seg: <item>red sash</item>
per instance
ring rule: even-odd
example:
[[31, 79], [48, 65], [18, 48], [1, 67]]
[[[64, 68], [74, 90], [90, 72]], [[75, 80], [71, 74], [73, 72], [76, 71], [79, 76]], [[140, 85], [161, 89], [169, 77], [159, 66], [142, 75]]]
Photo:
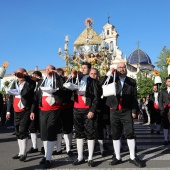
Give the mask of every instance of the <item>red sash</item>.
[[155, 103], [154, 102], [154, 107], [155, 109], [159, 109], [159, 106]]
[[46, 98], [49, 96], [42, 96], [42, 106], [38, 107], [42, 110], [45, 111], [53, 110], [57, 110], [61, 108], [62, 108], [62, 104], [60, 103], [54, 103], [54, 104], [50, 106], [46, 100]]
[[74, 108], [90, 108], [90, 106], [87, 106], [83, 100], [82, 98], [84, 97], [82, 95], [78, 95], [77, 94], [76, 99], [74, 102]]
[[164, 108], [170, 108], [170, 102], [169, 104], [164, 106]]
[[15, 112], [23, 112], [25, 109], [24, 108], [22, 109], [19, 108], [18, 105], [21, 99], [22, 98], [16, 98], [15, 96], [13, 103], [13, 107]]
[[120, 100], [119, 98], [118, 103], [117, 110], [122, 110], [122, 97], [120, 97]]
[[[120, 97], [120, 100], [119, 98], [118, 103], [117, 110], [122, 110], [122, 97]], [[110, 107], [110, 110], [113, 110], [115, 108]]]

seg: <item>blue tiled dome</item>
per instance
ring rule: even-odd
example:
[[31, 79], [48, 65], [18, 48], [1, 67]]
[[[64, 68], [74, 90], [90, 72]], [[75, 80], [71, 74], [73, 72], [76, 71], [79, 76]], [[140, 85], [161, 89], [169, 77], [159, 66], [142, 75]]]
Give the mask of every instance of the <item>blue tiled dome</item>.
[[138, 63], [143, 64], [152, 64], [152, 63], [149, 56], [143, 51], [139, 49], [138, 49], [134, 51], [133, 51], [130, 55], [127, 60], [129, 64], [140, 64]]

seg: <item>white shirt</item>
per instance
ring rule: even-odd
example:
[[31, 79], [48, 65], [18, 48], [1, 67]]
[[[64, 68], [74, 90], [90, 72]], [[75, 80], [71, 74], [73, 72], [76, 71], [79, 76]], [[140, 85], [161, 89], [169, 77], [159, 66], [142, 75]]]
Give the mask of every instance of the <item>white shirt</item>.
[[22, 90], [25, 83], [25, 81], [23, 82], [18, 84], [19, 91], [21, 92], [21, 90]]
[[170, 87], [167, 87], [168, 94], [170, 91]]
[[87, 80], [87, 79], [89, 76], [90, 75], [86, 75], [84, 76], [83, 76], [80, 82], [79, 87], [79, 91], [78, 89], [77, 94], [84, 95], [86, 90]]
[[50, 86], [52, 83], [52, 78], [51, 77], [47, 77], [44, 84], [44, 87], [50, 87]]
[[[123, 78], [119, 77], [122, 87], [123, 89], [124, 82], [126, 78], [126, 77]], [[122, 96], [122, 89], [120, 95]]]
[[158, 92], [154, 92], [155, 103], [158, 105]]
[[119, 77], [122, 87], [123, 89], [124, 82], [126, 78], [126, 77], [123, 78]]

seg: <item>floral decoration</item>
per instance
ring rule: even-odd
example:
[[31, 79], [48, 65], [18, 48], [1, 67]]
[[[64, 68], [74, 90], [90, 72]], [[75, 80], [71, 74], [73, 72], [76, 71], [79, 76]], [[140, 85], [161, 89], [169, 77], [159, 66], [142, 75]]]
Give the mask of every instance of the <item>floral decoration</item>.
[[167, 59], [167, 63], [170, 64], [170, 57], [168, 58]]
[[159, 76], [159, 74], [160, 74], [158, 70], [154, 70], [153, 73], [155, 76]]

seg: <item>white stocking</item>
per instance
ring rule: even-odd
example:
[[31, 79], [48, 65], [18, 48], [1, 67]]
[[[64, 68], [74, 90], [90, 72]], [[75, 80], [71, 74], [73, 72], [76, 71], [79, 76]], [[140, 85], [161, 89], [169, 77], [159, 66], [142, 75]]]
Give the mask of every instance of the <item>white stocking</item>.
[[37, 133], [31, 133], [31, 137], [32, 143], [34, 149], [37, 149]]
[[27, 144], [28, 138], [24, 138], [26, 139], [22, 139], [21, 142], [22, 146], [21, 144], [22, 148], [21, 153], [22, 155], [26, 155]]
[[88, 148], [89, 156], [88, 157], [88, 161], [91, 160], [93, 160], [93, 155], [95, 143], [95, 140], [87, 140]]
[[47, 141], [47, 147], [46, 160], [47, 160], [51, 161], [51, 157], [55, 143], [57, 141]]
[[104, 150], [103, 145], [103, 140], [98, 140], [99, 145], [100, 149], [101, 154]]
[[120, 140], [113, 140], [113, 145], [115, 153], [117, 159], [120, 160], [121, 158], [120, 153], [120, 149], [121, 143], [120, 145]]
[[57, 152], [61, 151], [61, 147], [62, 139], [62, 134], [57, 134], [57, 140], [56, 144]]
[[70, 134], [64, 134], [64, 138], [66, 146], [66, 152], [69, 152], [71, 149], [71, 141], [69, 137]]
[[47, 141], [43, 141], [43, 144], [45, 153], [44, 157], [46, 157], [47, 153]]
[[83, 159], [83, 148], [84, 140], [82, 139], [77, 139], [77, 147], [78, 157], [78, 161], [84, 160]]
[[130, 158], [131, 160], [135, 159], [135, 139], [127, 139], [127, 143], [129, 148], [130, 154]]
[[21, 139], [16, 140], [18, 141], [19, 151], [19, 155], [18, 153], [19, 156], [23, 154], [21, 153], [22, 151], [22, 145], [21, 141], [22, 143]]

